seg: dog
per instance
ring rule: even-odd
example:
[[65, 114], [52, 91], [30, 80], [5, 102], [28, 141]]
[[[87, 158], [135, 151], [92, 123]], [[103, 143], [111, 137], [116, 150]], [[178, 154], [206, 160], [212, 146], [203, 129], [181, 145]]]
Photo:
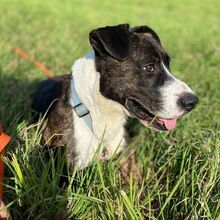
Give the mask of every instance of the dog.
[[76, 60], [72, 67], [71, 74], [51, 78], [44, 81], [39, 85], [32, 103], [32, 111], [45, 115], [46, 122], [43, 132], [42, 142], [48, 146], [66, 146], [66, 151], [69, 168], [74, 168], [83, 169], [89, 166], [98, 150], [98, 157], [104, 157], [108, 159], [124, 150], [127, 145], [127, 133], [125, 129], [125, 125], [128, 117], [137, 118], [143, 125], [148, 126], [160, 131], [169, 131], [175, 128], [177, 119], [194, 109], [199, 99], [191, 89], [183, 82], [177, 79], [170, 71], [170, 57], [165, 51], [156, 32], [147, 26], [143, 26], [131, 27], [127, 24], [121, 24], [116, 26], [109, 26], [96, 29], [90, 32], [89, 36], [89, 40], [93, 50], [84, 57]]

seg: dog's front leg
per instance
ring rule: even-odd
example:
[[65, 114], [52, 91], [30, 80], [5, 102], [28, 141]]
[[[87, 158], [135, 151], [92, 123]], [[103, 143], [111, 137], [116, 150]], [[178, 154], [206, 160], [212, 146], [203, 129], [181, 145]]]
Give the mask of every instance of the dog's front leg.
[[123, 181], [126, 185], [129, 184], [130, 178], [131, 176], [133, 180], [133, 181], [137, 183], [137, 184], [141, 182], [142, 178], [142, 176], [140, 170], [139, 170], [137, 161], [135, 151], [132, 151], [127, 154], [129, 155], [125, 155], [119, 162], [119, 170], [122, 177]]

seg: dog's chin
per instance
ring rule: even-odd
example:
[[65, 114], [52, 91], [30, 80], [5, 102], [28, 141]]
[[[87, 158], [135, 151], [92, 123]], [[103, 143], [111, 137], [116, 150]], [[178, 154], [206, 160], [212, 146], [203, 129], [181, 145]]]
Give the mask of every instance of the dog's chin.
[[138, 119], [144, 126], [149, 126], [157, 130], [162, 131], [169, 131], [175, 128], [176, 126], [177, 119], [176, 118], [168, 119], [162, 118], [157, 116], [153, 114], [149, 111], [147, 109], [140, 101], [135, 98], [131, 97], [126, 99], [126, 107], [130, 113], [132, 115]]

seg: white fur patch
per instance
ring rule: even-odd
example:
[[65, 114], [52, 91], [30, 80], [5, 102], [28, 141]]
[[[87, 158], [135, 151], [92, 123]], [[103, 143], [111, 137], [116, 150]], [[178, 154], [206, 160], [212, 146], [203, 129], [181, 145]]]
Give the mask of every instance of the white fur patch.
[[167, 68], [162, 61], [162, 66], [164, 69], [166, 73], [171, 79], [166, 82], [161, 88], [160, 91], [162, 98], [163, 102], [163, 106], [161, 110], [156, 114], [160, 117], [165, 118], [176, 118], [180, 116], [184, 113], [184, 110], [183, 110], [178, 106], [177, 101], [179, 97], [185, 93], [190, 93], [194, 94], [194, 93], [185, 83], [180, 80], [176, 79], [172, 74]]
[[[108, 156], [111, 157], [117, 149], [117, 153], [121, 151], [125, 146], [126, 143], [124, 137], [125, 134], [124, 129], [124, 125], [126, 121], [126, 115], [123, 106], [116, 102], [110, 100], [101, 95], [99, 91], [99, 80], [100, 76], [95, 68], [94, 55], [93, 51], [86, 56], [75, 61], [72, 70], [75, 86], [76, 91], [81, 100], [90, 112], [92, 120], [93, 133], [85, 123], [82, 118], [79, 118], [73, 109], [74, 123], [74, 137], [76, 141], [76, 152], [78, 156], [76, 166], [81, 169], [87, 167], [91, 162], [99, 146], [100, 148], [100, 152], [102, 152], [103, 148], [107, 148], [108, 152]], [[72, 99], [70, 104], [73, 106]], [[71, 82], [71, 87], [74, 85]]]

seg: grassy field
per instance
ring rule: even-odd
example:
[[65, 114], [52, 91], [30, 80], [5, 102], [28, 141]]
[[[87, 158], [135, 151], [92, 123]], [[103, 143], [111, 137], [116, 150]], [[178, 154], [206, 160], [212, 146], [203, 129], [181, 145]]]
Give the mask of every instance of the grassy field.
[[[220, 219], [220, 76], [220, 17], [219, 13], [220, 1], [193, 0], [179, 1], [172, 0], [162, 1], [129, 0], [125, 1], [78, 0], [72, 1], [44, 0], [0, 0], [0, 12], [0, 119], [6, 128], [7, 133], [12, 136], [12, 140], [8, 148], [6, 157], [5, 200], [9, 207], [13, 219], [63, 219], [62, 215], [74, 219], [176, 219]], [[68, 73], [74, 60], [91, 50], [88, 40], [88, 33], [92, 28], [120, 23], [129, 23], [133, 25], [147, 24], [157, 31], [161, 38], [164, 46], [171, 56], [172, 60], [171, 68], [179, 78], [187, 82], [197, 93], [200, 98], [200, 102], [197, 108], [188, 116], [180, 120], [176, 129], [169, 133], [158, 133], [147, 128], [141, 128], [130, 147], [136, 149], [139, 171], [143, 173], [143, 178], [139, 186], [131, 177], [128, 185], [123, 184], [121, 176], [117, 169], [117, 160], [106, 163], [95, 162], [89, 169], [67, 175], [70, 183], [66, 188], [59, 185], [65, 165], [65, 159], [59, 153], [60, 163], [55, 165], [53, 151], [49, 161], [45, 159], [41, 151], [40, 140], [40, 127], [29, 126], [30, 116], [30, 96], [33, 92], [37, 83], [46, 77], [30, 63], [20, 58], [12, 52], [11, 46], [19, 47], [44, 63], [57, 75], [61, 73]], [[133, 131], [139, 128], [134, 126]]]

